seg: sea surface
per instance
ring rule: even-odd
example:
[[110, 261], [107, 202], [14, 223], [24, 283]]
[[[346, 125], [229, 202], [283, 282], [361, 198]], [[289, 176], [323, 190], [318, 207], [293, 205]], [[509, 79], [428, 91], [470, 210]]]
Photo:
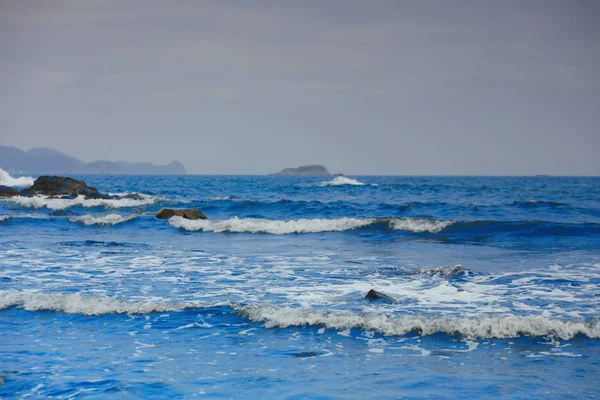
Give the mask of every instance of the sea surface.
[[[379, 398], [600, 398], [600, 178], [568, 177], [418, 177], [134, 176], [77, 176], [104, 193], [141, 193], [143, 198], [115, 200], [18, 198], [0, 200], [0, 398], [192, 398]], [[208, 215], [209, 221], [153, 218], [162, 207], [198, 207]], [[32, 177], [10, 176], [2, 171], [0, 184], [31, 185]], [[386, 294], [396, 301], [364, 299], [370, 288]]]

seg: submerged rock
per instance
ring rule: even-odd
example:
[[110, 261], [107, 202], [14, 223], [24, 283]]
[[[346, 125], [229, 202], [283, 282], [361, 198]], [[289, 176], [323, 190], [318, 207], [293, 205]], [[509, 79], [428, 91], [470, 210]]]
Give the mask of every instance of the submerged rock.
[[137, 193], [131, 193], [121, 197], [123, 198], [135, 200], [143, 200], [144, 198], [144, 197]]
[[390, 296], [378, 291], [372, 289], [366, 294], [365, 298], [370, 300], [375, 299], [381, 299], [392, 302], [396, 302], [396, 299]]
[[176, 216], [182, 217], [186, 219], [195, 220], [206, 220], [209, 218], [201, 211], [196, 208], [184, 209], [174, 209], [162, 208], [158, 214], [154, 217], [161, 219], [167, 219]]
[[9, 197], [18, 196], [19, 194], [19, 192], [11, 187], [0, 185], [0, 197]]
[[26, 196], [43, 195], [51, 197], [70, 197], [74, 198], [78, 196], [84, 196], [91, 199], [108, 199], [113, 198], [109, 195], [100, 193], [95, 187], [88, 186], [84, 181], [80, 181], [69, 177], [51, 176], [41, 176], [35, 180], [33, 185], [29, 188], [21, 191], [20, 194]]

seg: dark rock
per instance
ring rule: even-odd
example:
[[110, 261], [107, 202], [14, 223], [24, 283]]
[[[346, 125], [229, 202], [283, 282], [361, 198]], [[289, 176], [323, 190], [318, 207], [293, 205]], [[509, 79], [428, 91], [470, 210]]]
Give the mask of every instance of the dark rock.
[[21, 191], [21, 194], [27, 196], [31, 196], [40, 194], [52, 197], [65, 196], [71, 197], [84, 196], [87, 198], [96, 199], [109, 199], [111, 196], [98, 192], [96, 188], [88, 186], [85, 182], [68, 177], [52, 176], [39, 176], [30, 188]]
[[19, 194], [19, 192], [11, 187], [0, 185], [0, 197], [9, 197], [18, 196]]
[[307, 166], [301, 166], [297, 168], [286, 168], [279, 172], [271, 175], [299, 176], [329, 176], [331, 175], [325, 167], [321, 165], [309, 165]]
[[371, 289], [364, 298], [369, 299], [381, 299], [392, 302], [396, 302], [396, 299], [381, 292]]
[[130, 193], [132, 194], [128, 194], [124, 196], [123, 197], [123, 198], [137, 200], [142, 200], [144, 199], [140, 194], [136, 193]]
[[204, 213], [196, 208], [184, 209], [169, 209], [165, 208], [160, 210], [159, 214], [156, 214], [156, 218], [162, 219], [166, 219], [170, 218], [174, 216], [178, 216], [182, 217], [186, 219], [195, 220], [201, 219], [206, 221], [208, 218]]
[[307, 358], [316, 357], [319, 355], [315, 352], [310, 351], [308, 352], [300, 352], [291, 354], [295, 357], [300, 358]]
[[448, 273], [451, 275], [457, 274], [464, 271], [464, 272], [468, 273], [469, 271], [467, 268], [459, 264], [455, 265]]

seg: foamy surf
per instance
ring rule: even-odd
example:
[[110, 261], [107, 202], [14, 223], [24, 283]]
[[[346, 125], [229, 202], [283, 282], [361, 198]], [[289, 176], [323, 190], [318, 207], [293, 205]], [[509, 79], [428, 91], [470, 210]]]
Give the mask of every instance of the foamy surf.
[[365, 186], [363, 185], [378, 186], [375, 184], [367, 184], [351, 178], [348, 178], [343, 176], [339, 176], [332, 179], [334, 180], [321, 182], [320, 186], [324, 187], [327, 186], [340, 186], [344, 185]]
[[137, 215], [124, 216], [119, 214], [107, 214], [109, 215], [98, 216], [90, 215], [86, 215], [74, 217], [69, 217], [70, 222], [77, 222], [82, 223], [85, 225], [114, 225], [135, 219]]
[[544, 337], [549, 336], [567, 340], [571, 339], [578, 335], [584, 335], [590, 338], [600, 338], [600, 325], [598, 321], [588, 322], [581, 320], [572, 321], [536, 316], [496, 315], [464, 318], [456, 317], [414, 315], [394, 316], [379, 314], [364, 314], [348, 312], [337, 312], [302, 308], [282, 307], [272, 305], [250, 306], [233, 306], [237, 311], [250, 320], [263, 323], [268, 328], [284, 328], [298, 326], [321, 326], [332, 329], [341, 330], [359, 329], [369, 331], [376, 331], [389, 336], [403, 336], [410, 333], [418, 333], [424, 336], [442, 333], [457, 335], [471, 339], [512, 338], [521, 336]]
[[95, 207], [116, 208], [124, 208], [142, 206], [152, 204], [159, 200], [156, 196], [142, 195], [142, 199], [131, 199], [127, 198], [115, 199], [88, 199], [83, 196], [79, 196], [73, 199], [69, 199], [53, 198], [39, 195], [31, 197], [18, 196], [0, 200], [2, 201], [18, 205], [18, 206], [38, 209], [43, 208], [47, 208], [53, 210], [61, 210], [77, 206], [81, 206], [87, 208]]
[[390, 221], [390, 226], [396, 230], [408, 231], [416, 233], [422, 233], [426, 232], [433, 233], [438, 233], [456, 222], [457, 221], [446, 221], [434, 220], [419, 218], [392, 218]]
[[169, 224], [176, 228], [182, 228], [189, 231], [200, 231], [220, 233], [224, 232], [245, 233], [260, 233], [281, 234], [304, 233], [337, 232], [355, 229], [372, 224], [376, 220], [372, 219], [342, 218], [329, 220], [325, 219], [302, 219], [286, 221], [278, 220], [257, 219], [253, 218], [243, 219], [236, 217], [225, 220], [189, 220], [176, 216], [169, 219]]
[[175, 216], [169, 219], [169, 224], [174, 227], [192, 231], [201, 231], [219, 233], [225, 232], [240, 233], [258, 233], [281, 234], [307, 233], [338, 232], [354, 230], [377, 224], [381, 224], [391, 229], [419, 233], [427, 232], [436, 233], [453, 224], [455, 221], [444, 221], [409, 218], [350, 218], [346, 217], [337, 219], [310, 219], [284, 220], [275, 220], [251, 218], [241, 218], [235, 217], [225, 220], [190, 220]]
[[28, 176], [26, 176], [15, 178], [2, 169], [0, 167], [0, 185], [11, 187], [25, 187], [32, 186], [35, 180], [35, 178]]
[[16, 307], [31, 311], [56, 311], [71, 314], [96, 315], [115, 314], [145, 314], [155, 312], [179, 311], [191, 308], [199, 308], [214, 307], [229, 304], [225, 303], [221, 304], [217, 303], [204, 305], [200, 303], [172, 303], [164, 302], [160, 303], [149, 301], [129, 301], [107, 296], [94, 296], [77, 293], [68, 295], [60, 294], [52, 294], [29, 291], [0, 291], [0, 310], [12, 307]]
[[0, 215], [0, 222], [2, 222], [7, 220], [11, 217], [8, 215]]
[[598, 321], [588, 322], [581, 320], [567, 320], [543, 316], [485, 315], [474, 317], [455, 317], [419, 315], [395, 315], [318, 310], [307, 308], [281, 307], [274, 305], [243, 305], [226, 302], [215, 303], [185, 302], [178, 303], [124, 300], [108, 296], [92, 296], [79, 293], [71, 294], [53, 294], [30, 291], [0, 291], [0, 310], [16, 306], [30, 312], [52, 311], [93, 316], [112, 314], [144, 314], [186, 310], [196, 308], [207, 308], [227, 306], [245, 318], [263, 324], [267, 328], [283, 328], [303, 326], [318, 326], [343, 331], [354, 329], [379, 332], [389, 336], [402, 336], [413, 333], [417, 333], [423, 336], [441, 333], [460, 336], [471, 339], [514, 338], [521, 336], [542, 337], [553, 337], [568, 341], [578, 335], [582, 335], [592, 338], [600, 338], [600, 325]]

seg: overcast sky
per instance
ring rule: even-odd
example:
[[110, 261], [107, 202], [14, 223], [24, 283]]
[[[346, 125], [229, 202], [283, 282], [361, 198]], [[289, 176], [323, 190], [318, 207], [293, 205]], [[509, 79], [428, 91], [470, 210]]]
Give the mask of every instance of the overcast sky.
[[40, 146], [51, 147], [90, 161], [100, 159], [163, 163], [182, 160], [191, 174], [259, 174], [277, 171], [285, 167], [318, 163], [345, 174], [600, 174], [600, 1], [551, 0], [329, 1], [174, 1], [158, 0], [118, 1], [0, 0], [0, 144], [27, 149]]

